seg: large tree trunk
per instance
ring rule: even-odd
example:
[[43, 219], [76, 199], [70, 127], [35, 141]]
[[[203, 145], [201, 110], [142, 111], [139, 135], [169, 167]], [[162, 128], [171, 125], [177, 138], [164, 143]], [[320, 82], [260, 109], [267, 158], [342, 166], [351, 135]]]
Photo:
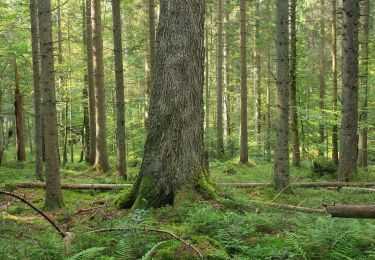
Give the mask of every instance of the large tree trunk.
[[260, 14], [259, 5], [259, 0], [255, 0], [255, 15], [254, 38], [254, 88], [255, 110], [255, 140], [258, 152], [262, 151], [261, 150], [261, 124], [262, 120], [261, 105], [261, 62], [259, 40], [260, 35], [259, 30], [259, 18]]
[[334, 124], [332, 130], [332, 158], [333, 162], [337, 165], [339, 164], [338, 153], [338, 127], [336, 123], [337, 119], [337, 101], [338, 97], [337, 88], [338, 83], [337, 78], [337, 47], [336, 24], [336, 0], [331, 0], [332, 10], [331, 9], [332, 21], [332, 26], [331, 30], [332, 36], [332, 48], [331, 52], [332, 58], [332, 75], [333, 81], [332, 96], [333, 108], [335, 113], [334, 114]]
[[335, 205], [329, 206], [331, 205], [327, 206], [326, 205], [327, 212], [333, 216], [331, 217], [350, 218], [359, 218], [374, 219], [375, 217], [375, 206], [373, 205]]
[[95, 99], [95, 83], [93, 67], [93, 46], [92, 17], [91, 12], [92, 14], [92, 0], [86, 0], [86, 38], [87, 58], [88, 86], [89, 102], [90, 136], [90, 146], [89, 151], [90, 149], [89, 161], [91, 165], [94, 165], [96, 156], [96, 122]]
[[204, 10], [205, 4], [203, 0], [160, 0], [160, 19], [156, 39], [155, 75], [151, 92], [150, 109], [147, 138], [145, 145], [143, 161], [140, 173], [133, 189], [118, 201], [119, 205], [126, 208], [138, 208], [159, 207], [169, 204], [173, 204], [178, 192], [182, 190], [190, 193], [195, 190], [207, 195], [213, 196], [214, 191], [210, 185], [202, 167], [203, 149], [203, 119], [204, 47]]
[[247, 86], [247, 75], [246, 40], [246, 4], [245, 0], [240, 0], [240, 50], [241, 54], [240, 63], [240, 94], [241, 98], [240, 111], [240, 163], [248, 163], [248, 142], [247, 109], [247, 93], [248, 95]]
[[292, 163], [296, 166], [300, 166], [300, 146], [299, 141], [298, 122], [297, 103], [296, 92], [297, 94], [296, 80], [297, 58], [297, 50], [296, 19], [296, 0], [290, 0], [290, 23], [291, 21], [290, 30], [290, 50], [291, 54], [290, 55], [290, 101], [289, 99], [290, 105], [290, 128], [292, 136]]
[[326, 90], [325, 77], [326, 70], [325, 72], [325, 49], [324, 14], [324, 0], [320, 0], [320, 55], [319, 59], [320, 61], [319, 69], [320, 67], [319, 76], [319, 85], [320, 83], [319, 92], [319, 101], [320, 117], [321, 119], [319, 123], [319, 134], [320, 138], [319, 151], [319, 155], [324, 156], [325, 131], [324, 120], [325, 115], [324, 111], [325, 107], [325, 94]]
[[101, 11], [100, 0], [94, 0], [92, 8], [92, 16], [93, 22], [92, 26], [93, 36], [93, 66], [95, 81], [95, 104], [96, 126], [96, 150], [95, 167], [99, 173], [105, 173], [109, 168], [107, 149], [106, 131], [106, 115], [105, 96], [104, 73], [103, 50], [103, 40], [102, 36], [101, 15]]
[[124, 90], [123, 67], [122, 48], [121, 25], [121, 17], [120, 13], [121, 9], [120, 2], [119, 0], [112, 0], [113, 24], [114, 49], [115, 61], [116, 90], [116, 132], [117, 154], [117, 166], [116, 168], [119, 175], [125, 179], [127, 178], [126, 171], [126, 157], [125, 150], [126, 152], [125, 131], [125, 107], [124, 100], [125, 102]]
[[224, 154], [223, 119], [223, 58], [224, 54], [223, 37], [223, 0], [217, 0], [218, 27], [217, 52], [217, 112], [216, 118], [217, 122], [216, 149], [217, 156], [220, 158]]
[[[209, 60], [210, 62], [209, 41], [209, 29], [208, 20], [207, 18], [211, 15], [212, 17], [212, 13], [207, 10], [206, 11], [206, 19], [205, 42], [205, 54], [206, 58], [205, 73], [205, 129], [206, 131], [205, 136], [207, 141], [207, 145], [209, 144], [208, 141], [209, 140], [208, 133], [209, 126], [210, 119], [209, 121], [210, 115], [210, 73], [209, 75], [210, 69], [210, 65]], [[208, 5], [206, 1], [206, 10]]]
[[289, 184], [289, 157], [288, 136], [289, 124], [288, 126], [289, 118], [289, 95], [288, 87], [289, 69], [288, 46], [289, 35], [288, 31], [289, 19], [288, 6], [288, 1], [282, 0], [276, 0], [276, 50], [277, 72], [276, 76], [277, 84], [276, 95], [277, 93], [276, 104], [276, 125], [275, 148], [274, 177], [276, 188], [280, 190], [286, 188]]
[[361, 23], [363, 27], [363, 31], [360, 50], [360, 59], [362, 67], [362, 71], [363, 75], [361, 76], [360, 85], [361, 90], [364, 92], [364, 95], [361, 106], [361, 115], [359, 118], [360, 128], [359, 132], [358, 149], [358, 163], [359, 167], [367, 169], [368, 165], [368, 129], [367, 125], [368, 113], [368, 82], [369, 66], [368, 62], [369, 58], [369, 49], [368, 45], [369, 39], [369, 21], [370, 11], [369, 0], [363, 0], [363, 7]]
[[43, 103], [44, 117], [45, 139], [46, 161], [46, 192], [44, 208], [50, 210], [63, 207], [63, 200], [61, 192], [59, 170], [58, 147], [57, 113], [56, 108], [56, 102], [55, 79], [54, 70], [53, 47], [52, 36], [51, 13], [51, 4], [49, 0], [39, 0], [38, 10], [39, 16], [39, 20], [41, 55], [41, 86], [43, 86]]
[[342, 52], [343, 56], [342, 61], [342, 108], [341, 121], [340, 144], [339, 175], [339, 179], [345, 181], [354, 179], [356, 177], [357, 169], [357, 149], [358, 139], [357, 135], [358, 123], [358, 34], [359, 12], [359, 4], [358, 0], [345, 0], [343, 3], [343, 9], [342, 13], [343, 17], [343, 41]]
[[15, 95], [14, 108], [16, 124], [17, 149], [17, 160], [22, 162], [26, 161], [25, 140], [24, 126], [23, 109], [23, 98], [20, 92], [19, 85], [19, 77], [18, 68], [17, 64], [16, 57], [14, 57], [14, 65], [15, 87]]
[[40, 74], [39, 46], [38, 15], [37, 4], [37, 0], [30, 0], [30, 10], [32, 46], [32, 56], [33, 70], [34, 92], [34, 124], [35, 160], [35, 175], [37, 179], [42, 180], [43, 178], [43, 165], [42, 154], [43, 150], [42, 143], [43, 145], [42, 136], [42, 117], [41, 104], [42, 102], [41, 97]]

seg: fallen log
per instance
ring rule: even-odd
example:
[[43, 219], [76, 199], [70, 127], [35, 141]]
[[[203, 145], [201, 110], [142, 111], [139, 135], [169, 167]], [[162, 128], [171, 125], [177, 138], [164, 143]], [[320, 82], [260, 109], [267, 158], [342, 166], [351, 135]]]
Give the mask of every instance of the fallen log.
[[255, 204], [260, 204], [270, 206], [287, 210], [291, 210], [303, 212], [308, 213], [326, 214], [327, 213], [326, 210], [322, 209], [309, 208], [305, 207], [291, 205], [285, 204], [279, 204], [271, 202], [256, 200], [251, 200], [249, 201]]
[[347, 218], [363, 218], [374, 219], [375, 217], [375, 205], [325, 205], [327, 212], [327, 213], [331, 214], [332, 217]]
[[371, 192], [369, 193], [375, 192], [375, 188], [369, 188], [353, 187], [326, 187], [329, 189], [341, 191], [339, 190], [343, 189], [348, 190], [358, 191], [367, 192]]
[[[132, 187], [132, 184], [80, 184], [66, 183], [62, 183], [61, 186], [62, 189], [69, 189], [88, 190], [92, 189], [101, 190], [107, 190], [122, 189], [130, 187]], [[20, 183], [17, 183], [9, 185], [10, 187], [21, 188], [45, 188], [46, 184], [42, 182], [24, 182]]]

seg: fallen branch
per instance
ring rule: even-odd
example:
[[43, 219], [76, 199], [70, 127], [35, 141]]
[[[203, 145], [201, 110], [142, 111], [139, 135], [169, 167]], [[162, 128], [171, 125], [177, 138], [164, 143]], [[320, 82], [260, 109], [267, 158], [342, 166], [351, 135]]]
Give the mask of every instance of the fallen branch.
[[1, 190], [0, 189], [0, 194], [2, 194], [10, 196], [15, 198], [26, 204], [34, 210], [39, 214], [53, 226], [62, 237], [63, 238], [64, 238], [70, 234], [67, 232], [63, 232], [53, 220], [43, 212], [37, 208], [31, 203], [24, 198], [14, 193]]
[[304, 207], [291, 205], [283, 204], [279, 204], [271, 202], [262, 201], [256, 200], [250, 200], [250, 202], [258, 204], [262, 204], [264, 205], [271, 206], [283, 209], [290, 210], [299, 211], [307, 213], [312, 213], [325, 214], [327, 213], [326, 210], [321, 209], [317, 209]]
[[198, 254], [201, 259], [203, 259], [203, 256], [201, 252], [194, 246], [175, 234], [169, 231], [165, 230], [158, 229], [152, 228], [108, 228], [106, 229], [101, 229], [93, 230], [90, 232], [95, 233], [109, 232], [124, 231], [128, 231], [137, 230], [149, 232], [153, 232], [165, 234], [170, 236], [181, 242], [186, 245], [192, 249]]
[[338, 190], [338, 191], [342, 189], [348, 190], [359, 191], [368, 192], [372, 193], [370, 192], [375, 192], [375, 188], [369, 188], [353, 187], [328, 187], [328, 189], [337, 190]]
[[[82, 184], [66, 183], [62, 183], [61, 186], [62, 189], [69, 189], [88, 190], [92, 189], [101, 190], [107, 190], [122, 189], [130, 187], [132, 187], [132, 184]], [[21, 183], [10, 184], [9, 187], [22, 188], [45, 188], [46, 184], [42, 182], [25, 182]]]
[[375, 217], [375, 205], [325, 205], [327, 212], [328, 213], [332, 215], [332, 217], [349, 218], [367, 218], [374, 219]]

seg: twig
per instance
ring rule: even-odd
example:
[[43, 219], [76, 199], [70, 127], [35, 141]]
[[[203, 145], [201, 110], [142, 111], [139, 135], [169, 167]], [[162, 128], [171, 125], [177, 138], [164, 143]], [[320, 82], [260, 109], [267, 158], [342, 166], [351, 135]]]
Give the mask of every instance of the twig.
[[201, 259], [203, 259], [203, 256], [201, 252], [194, 246], [175, 234], [169, 231], [165, 230], [158, 229], [152, 228], [128, 228], [124, 227], [126, 228], [113, 228], [101, 229], [93, 230], [90, 232], [95, 233], [109, 232], [124, 231], [138, 230], [142, 231], [153, 232], [165, 234], [171, 236], [177, 240], [181, 242], [186, 245], [192, 249], [198, 254]]
[[65, 232], [63, 232], [53, 220], [43, 212], [37, 208], [32, 204], [24, 198], [14, 193], [5, 191], [4, 190], [0, 190], [0, 194], [2, 194], [10, 196], [15, 198], [26, 204], [34, 210], [39, 214], [53, 226], [64, 239], [68, 234]]

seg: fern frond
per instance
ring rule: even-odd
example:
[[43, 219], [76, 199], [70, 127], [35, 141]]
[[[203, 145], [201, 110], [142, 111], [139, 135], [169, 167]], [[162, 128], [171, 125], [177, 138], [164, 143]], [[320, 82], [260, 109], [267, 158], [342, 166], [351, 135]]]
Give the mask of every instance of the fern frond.
[[70, 260], [84, 260], [91, 259], [100, 255], [98, 254], [106, 249], [106, 247], [91, 247], [93, 248], [89, 248], [74, 255], [67, 259]]
[[149, 260], [153, 259], [151, 257], [154, 252], [162, 245], [166, 243], [168, 241], [163, 241], [156, 243], [142, 258], [142, 260]]

